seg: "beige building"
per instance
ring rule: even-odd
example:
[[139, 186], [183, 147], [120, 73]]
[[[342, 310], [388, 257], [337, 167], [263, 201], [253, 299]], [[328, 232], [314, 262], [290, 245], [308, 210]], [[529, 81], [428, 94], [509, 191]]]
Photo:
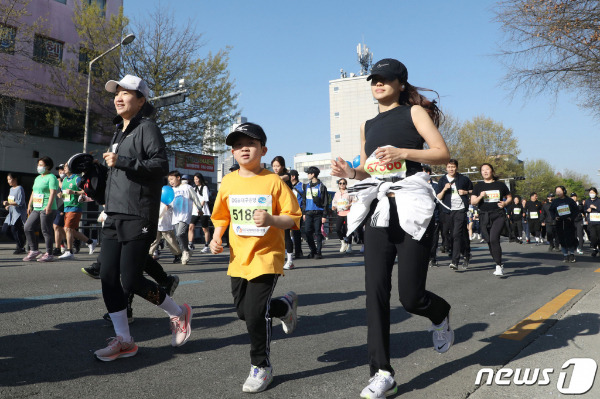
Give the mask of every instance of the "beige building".
[[360, 154], [360, 127], [365, 121], [374, 117], [378, 114], [377, 101], [372, 97], [370, 82], [366, 80], [367, 76], [353, 76], [329, 81], [330, 117], [330, 130], [331, 152], [332, 157], [341, 157], [345, 160], [352, 162], [355, 157]]

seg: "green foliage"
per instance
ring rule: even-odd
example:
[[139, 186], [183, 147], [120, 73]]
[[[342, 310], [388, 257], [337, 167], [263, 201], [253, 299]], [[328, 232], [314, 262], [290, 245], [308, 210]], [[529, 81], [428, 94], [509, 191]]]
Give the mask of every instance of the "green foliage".
[[537, 192], [540, 198], [544, 198], [549, 193], [554, 191], [555, 187], [561, 183], [561, 179], [556, 174], [550, 163], [544, 160], [535, 160], [531, 161], [527, 160], [524, 165], [524, 174], [525, 180], [516, 182], [516, 192], [523, 197], [528, 199], [531, 192]]

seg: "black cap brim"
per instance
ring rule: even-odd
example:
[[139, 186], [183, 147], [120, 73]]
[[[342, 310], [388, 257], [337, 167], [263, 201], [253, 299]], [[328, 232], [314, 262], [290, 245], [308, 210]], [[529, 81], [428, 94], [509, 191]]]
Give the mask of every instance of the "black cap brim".
[[398, 76], [393, 73], [384, 71], [382, 71], [380, 72], [374, 73], [370, 75], [367, 77], [367, 81], [373, 80], [372, 79], [376, 76], [380, 76], [384, 78], [385, 80], [392, 81], [398, 78], [399, 80]]
[[231, 146], [232, 146], [237, 138], [242, 135], [250, 137], [257, 140], [261, 141], [261, 139], [259, 136], [249, 132], [234, 131], [227, 136], [226, 141], [226, 145]]

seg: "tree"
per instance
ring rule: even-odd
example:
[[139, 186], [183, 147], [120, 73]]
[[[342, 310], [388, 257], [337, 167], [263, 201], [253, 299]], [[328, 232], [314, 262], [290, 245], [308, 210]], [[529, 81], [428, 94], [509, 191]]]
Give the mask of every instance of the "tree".
[[562, 183], [565, 187], [569, 193], [576, 192], [579, 198], [584, 198], [587, 189], [593, 186], [593, 184], [589, 176], [584, 174], [581, 174], [571, 170], [566, 170], [562, 175]]
[[480, 165], [487, 162], [492, 164], [497, 175], [504, 178], [513, 177], [522, 174], [522, 167], [518, 162], [517, 156], [520, 152], [518, 145], [518, 141], [513, 135], [512, 129], [505, 128], [501, 122], [494, 121], [490, 118], [480, 115], [462, 124], [459, 131], [459, 141], [456, 146], [455, 153], [450, 156], [460, 161], [461, 169]]
[[133, 30], [137, 38], [124, 52], [122, 74], [130, 73], [141, 77], [147, 82], [155, 97], [177, 90], [179, 79], [185, 79], [185, 84], [190, 94], [184, 103], [158, 109], [155, 118], [170, 149], [211, 153], [210, 145], [224, 142], [223, 134], [212, 134], [220, 132], [239, 115], [236, 105], [237, 94], [234, 93], [234, 84], [227, 69], [230, 48], [222, 49], [215, 54], [209, 53], [203, 58], [199, 55], [203, 45], [202, 35], [195, 32], [195, 22], [189, 21], [181, 27], [175, 21], [172, 13], [159, 6], [141, 21], [135, 23]]
[[559, 91], [566, 89], [574, 89], [580, 93], [585, 100], [581, 105], [590, 108], [595, 115], [600, 117], [600, 8], [597, 0], [506, 0], [499, 3], [495, 19], [502, 24], [502, 28], [506, 34], [506, 40], [501, 55], [507, 65], [508, 71], [505, 80], [514, 87], [513, 93], [522, 88], [528, 94], [539, 94], [543, 92], [549, 92], [557, 95]]
[[533, 192], [537, 192], [540, 198], [544, 198], [549, 193], [554, 191], [555, 187], [561, 183], [561, 178], [557, 176], [553, 167], [545, 160], [538, 159], [530, 161], [526, 160], [524, 166], [524, 174], [525, 180], [517, 181], [516, 186], [516, 191], [524, 198], [529, 199], [529, 194]]
[[[460, 142], [460, 131], [462, 127], [462, 122], [451, 114], [447, 113], [444, 113], [443, 121], [440, 125], [439, 130], [444, 139], [449, 151], [451, 158], [455, 158], [459, 152]], [[432, 165], [432, 171], [437, 174], [446, 173], [446, 165]]]

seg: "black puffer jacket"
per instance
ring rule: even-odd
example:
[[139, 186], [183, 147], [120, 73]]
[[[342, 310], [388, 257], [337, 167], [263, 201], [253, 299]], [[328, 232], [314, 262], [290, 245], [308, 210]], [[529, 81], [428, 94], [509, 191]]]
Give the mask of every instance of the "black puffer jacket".
[[158, 222], [161, 191], [164, 176], [168, 175], [168, 163], [164, 138], [155, 122], [138, 114], [130, 122], [122, 135], [122, 118], [118, 117], [113, 120], [117, 126], [117, 131], [111, 140], [110, 149], [118, 155], [116, 165], [108, 170], [108, 174], [105, 198], [105, 210], [107, 214], [121, 214], [142, 217], [154, 223]]

